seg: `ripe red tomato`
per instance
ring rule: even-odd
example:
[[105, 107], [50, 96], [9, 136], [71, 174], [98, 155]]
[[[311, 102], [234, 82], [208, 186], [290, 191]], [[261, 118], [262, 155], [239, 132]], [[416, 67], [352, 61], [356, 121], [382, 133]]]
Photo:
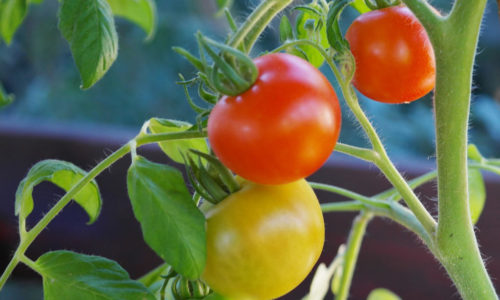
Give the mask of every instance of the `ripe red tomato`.
[[364, 95], [374, 100], [387, 103], [402, 103], [417, 100], [432, 90], [435, 84], [435, 61], [433, 49], [425, 30], [419, 21], [406, 6], [395, 6], [373, 11], [363, 14], [356, 19], [347, 30], [346, 37], [349, 43], [356, 62], [356, 70], [353, 82], [354, 86]]
[[317, 170], [327, 159], [333, 150], [339, 135], [341, 120], [340, 106], [334, 90], [323, 74], [305, 60], [289, 54], [267, 54], [254, 60], [259, 72], [258, 79], [250, 89], [235, 97], [225, 96], [215, 105], [208, 119], [208, 137], [211, 147], [222, 163], [243, 178], [262, 184], [279, 184], [291, 182], [308, 176]]
[[202, 278], [215, 291], [229, 299], [274, 299], [287, 293], [301, 283], [309, 273], [321, 254], [325, 235], [324, 220], [318, 200], [314, 192], [305, 180], [303, 179], [283, 185], [262, 185], [246, 181], [241, 182], [241, 190], [231, 195], [207, 212], [207, 262]]

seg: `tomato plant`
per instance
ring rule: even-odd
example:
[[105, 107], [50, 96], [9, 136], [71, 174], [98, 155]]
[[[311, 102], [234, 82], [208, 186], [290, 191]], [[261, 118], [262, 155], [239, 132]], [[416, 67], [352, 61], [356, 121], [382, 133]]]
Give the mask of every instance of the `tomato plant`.
[[[480, 169], [500, 174], [500, 160], [484, 158], [475, 146], [467, 146], [472, 73], [481, 21], [487, 0], [455, 0], [452, 10], [443, 18], [426, 0], [332, 0], [318, 0], [296, 7], [304, 12], [293, 27], [287, 16], [280, 26], [281, 45], [270, 53], [254, 59], [249, 56], [256, 41], [273, 18], [294, 1], [290, 0], [263, 0], [239, 26], [225, 7], [233, 1], [216, 1], [227, 18], [231, 31], [224, 44], [197, 34], [199, 58], [181, 47], [175, 49], [199, 70], [192, 79], [181, 78], [188, 104], [197, 113], [196, 124], [155, 118], [145, 122], [137, 136], [111, 154], [88, 172], [68, 162], [51, 159], [36, 163], [20, 183], [15, 196], [15, 213], [18, 217], [19, 244], [0, 279], [0, 290], [21, 262], [43, 277], [45, 300], [74, 299], [158, 300], [173, 299], [268, 299], [282, 296], [298, 285], [308, 274], [322, 251], [325, 236], [322, 212], [358, 212], [345, 244], [340, 246], [330, 266], [319, 264], [307, 299], [322, 299], [330, 290], [338, 300], [347, 300], [364, 235], [371, 220], [376, 217], [388, 218], [415, 234], [442, 265], [465, 300], [499, 300], [479, 250], [473, 225], [483, 210], [486, 194]], [[50, 251], [33, 260], [25, 254], [34, 241], [55, 217], [73, 200], [87, 212], [90, 224], [97, 220], [101, 211], [102, 200], [96, 177], [128, 153], [132, 157], [127, 176], [127, 189], [134, 215], [140, 224], [144, 241], [164, 263], [137, 280], [132, 279], [119, 264], [106, 258], [67, 251]], [[82, 88], [89, 88], [103, 76], [117, 57], [118, 43], [113, 16], [121, 16], [137, 22], [151, 35], [156, 23], [154, 1], [78, 0], [60, 0], [59, 29], [68, 42], [82, 78]], [[413, 101], [433, 89], [435, 83], [434, 113], [436, 128], [436, 169], [408, 181], [392, 162], [378, 134], [360, 105], [353, 87], [377, 101], [396, 103]], [[338, 152], [372, 163], [394, 187], [369, 196], [329, 184], [308, 182], [304, 179], [323, 164], [334, 148]], [[330, 83], [311, 63], [280, 51], [295, 53], [318, 65], [324, 62], [331, 70], [347, 106], [369, 143], [366, 147], [337, 143], [341, 120], [338, 100]], [[67, 191], [38, 221], [26, 222], [34, 210], [33, 190], [45, 180]], [[7, 1], [0, 9], [0, 35], [8, 44], [27, 13], [27, 1]], [[184, 165], [189, 185], [180, 171], [170, 165], [152, 162], [138, 154], [138, 147], [156, 142], [171, 160]], [[425, 206], [415, 189], [437, 179], [437, 217]], [[345, 39], [339, 24], [340, 14], [350, 3], [362, 13], [349, 28]], [[335, 193], [347, 199], [320, 205], [312, 188]], [[398, 297], [385, 290], [376, 288], [368, 298]], [[199, 99], [191, 99], [189, 86], [197, 85]], [[407, 5], [384, 8], [402, 2]]]
[[435, 83], [435, 62], [433, 49], [425, 30], [419, 21], [406, 6], [394, 6], [361, 14], [347, 30], [346, 37], [350, 45], [351, 50], [356, 62], [356, 69], [353, 84], [362, 94], [374, 100], [387, 103], [404, 103], [416, 100], [433, 90]]
[[341, 116], [339, 104], [334, 90], [326, 78], [308, 62], [292, 55], [282, 53], [265, 55], [254, 60], [259, 72], [257, 80], [250, 89], [238, 96], [225, 96], [215, 105], [208, 120], [208, 138], [213, 151], [224, 164], [237, 174], [249, 180], [264, 184], [277, 184], [291, 182], [308, 176], [317, 170], [331, 154], [338, 138], [341, 124]]
[[303, 281], [314, 265], [322, 251], [324, 240], [324, 224], [321, 209], [313, 190], [304, 179], [282, 185], [262, 185], [242, 180], [241, 190], [233, 194], [212, 208], [207, 214], [207, 262], [203, 278], [215, 291], [232, 299], [273, 299], [284, 295]]

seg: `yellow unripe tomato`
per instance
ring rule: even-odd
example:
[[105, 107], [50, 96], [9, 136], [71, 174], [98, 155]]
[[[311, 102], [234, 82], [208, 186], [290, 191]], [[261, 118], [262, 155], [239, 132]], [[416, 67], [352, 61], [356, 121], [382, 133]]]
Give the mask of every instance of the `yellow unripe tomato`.
[[312, 269], [321, 254], [324, 242], [324, 221], [320, 206], [315, 193], [304, 179], [287, 184], [279, 185], [262, 185], [242, 180], [240, 190], [222, 201], [207, 212], [207, 262], [203, 277], [213, 290], [233, 300], [263, 300], [277, 298], [289, 292], [302, 282]]

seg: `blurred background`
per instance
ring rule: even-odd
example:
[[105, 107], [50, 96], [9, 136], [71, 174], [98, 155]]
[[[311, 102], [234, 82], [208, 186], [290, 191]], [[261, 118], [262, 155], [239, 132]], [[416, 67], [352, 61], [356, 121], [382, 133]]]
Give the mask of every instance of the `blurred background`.
[[[216, 9], [212, 0], [158, 1], [158, 27], [154, 40], [143, 42], [146, 36], [140, 28], [125, 20], [116, 19], [120, 48], [118, 58], [104, 78], [88, 91], [80, 91], [80, 78], [67, 44], [57, 28], [58, 1], [45, 0], [41, 5], [31, 5], [27, 18], [10, 46], [0, 45], [0, 81], [7, 92], [15, 94], [15, 102], [0, 111], [0, 150], [11, 155], [0, 162], [0, 200], [10, 208], [16, 185], [36, 160], [28, 148], [33, 152], [40, 151], [46, 156], [70, 160], [84, 167], [89, 167], [104, 156], [102, 144], [111, 148], [133, 137], [147, 118], [158, 117], [194, 121], [194, 114], [186, 103], [182, 88], [174, 83], [182, 72], [186, 77], [194, 73], [194, 69], [172, 50], [172, 46], [181, 46], [193, 52], [198, 51], [193, 34], [199, 29], [209, 36], [221, 39], [226, 36], [228, 29], [224, 19], [213, 17]], [[483, 155], [500, 157], [500, 25], [496, 1], [490, 0], [482, 28], [474, 78], [474, 91], [470, 127], [470, 142], [477, 144]], [[398, 163], [413, 165], [431, 165], [434, 157], [434, 133], [431, 94], [422, 99], [406, 105], [386, 105], [361, 98], [361, 103], [377, 128], [390, 153]], [[340, 142], [363, 146], [367, 142], [343, 104], [343, 125]], [[7, 287], [8, 292], [1, 294], [0, 299], [41, 299], [40, 284], [35, 281], [31, 290], [13, 280]], [[276, 21], [264, 34], [254, 54], [276, 47], [279, 39]], [[258, 0], [237, 0], [232, 10], [237, 21], [243, 21], [251, 8], [257, 6]], [[0, 215], [0, 240], [10, 234], [9, 228], [17, 226], [11, 209]], [[77, 140], [65, 153], [57, 141], [75, 136]], [[430, 2], [445, 13], [450, 7], [451, 0], [434, 0]], [[357, 14], [353, 9], [346, 9], [342, 25], [346, 28]], [[11, 249], [0, 244], [0, 255], [3, 260], [10, 255]], [[27, 135], [32, 138], [30, 142], [20, 142], [21, 137]], [[14, 165], [13, 160], [25, 161], [25, 165]], [[54, 241], [50, 240], [43, 247], [54, 247]], [[40, 146], [60, 148], [51, 152]], [[89, 239], [98, 232], [91, 230], [88, 234]], [[95, 147], [84, 153], [92, 142]], [[70, 153], [77, 146], [81, 152]], [[124, 178], [118, 184], [124, 189]], [[35, 132], [38, 137], [30, 136], [28, 132]], [[72, 222], [70, 217], [59, 222]], [[2, 224], [2, 217], [7, 218], [6, 224]], [[325, 69], [325, 74], [331, 78], [329, 71]], [[435, 272], [443, 272], [437, 266]], [[13, 161], [9, 168], [8, 160]], [[350, 224], [347, 220], [346, 231]]]

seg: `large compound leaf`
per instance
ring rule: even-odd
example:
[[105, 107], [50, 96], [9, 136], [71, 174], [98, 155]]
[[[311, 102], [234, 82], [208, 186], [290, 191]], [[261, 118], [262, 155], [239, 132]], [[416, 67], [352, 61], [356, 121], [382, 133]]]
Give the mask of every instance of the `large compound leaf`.
[[106, 0], [61, 0], [59, 14], [59, 28], [62, 34], [69, 44], [77, 67], [80, 73], [82, 80], [82, 88], [87, 89], [96, 83], [108, 70], [116, 59], [118, 50], [118, 39], [116, 31], [112, 12], [110, 7]]
[[154, 0], [107, 0], [111, 8], [114, 15], [124, 18], [135, 23], [145, 31], [147, 35], [147, 39], [151, 39], [154, 35], [156, 24], [156, 6]]
[[205, 218], [192, 200], [191, 196], [185, 185], [182, 175], [179, 171], [169, 166], [151, 162], [142, 157], [136, 157], [133, 162], [128, 172], [127, 183], [128, 191], [135, 216], [140, 223], [145, 241], [156, 253], [176, 271], [188, 278], [193, 279], [199, 278], [205, 266], [206, 258], [206, 247]]
[[43, 276], [44, 300], [60, 300], [64, 299], [79, 300], [155, 300], [154, 296], [145, 286], [138, 282], [130, 279], [129, 274], [117, 263], [113, 261], [102, 257], [85, 255], [67, 251], [55, 251], [44, 254], [35, 262], [37, 271]]
[[[44, 160], [32, 167], [25, 178], [21, 182], [16, 192], [15, 210], [15, 214], [20, 216], [21, 219], [25, 219], [33, 210], [34, 204], [32, 193], [34, 187], [44, 181], [49, 181], [67, 191], [69, 190], [87, 174], [84, 170], [68, 162], [56, 160]], [[88, 224], [94, 223], [100, 213], [102, 201], [97, 184], [94, 180], [87, 184], [74, 196], [74, 200], [86, 211], [90, 219]]]

